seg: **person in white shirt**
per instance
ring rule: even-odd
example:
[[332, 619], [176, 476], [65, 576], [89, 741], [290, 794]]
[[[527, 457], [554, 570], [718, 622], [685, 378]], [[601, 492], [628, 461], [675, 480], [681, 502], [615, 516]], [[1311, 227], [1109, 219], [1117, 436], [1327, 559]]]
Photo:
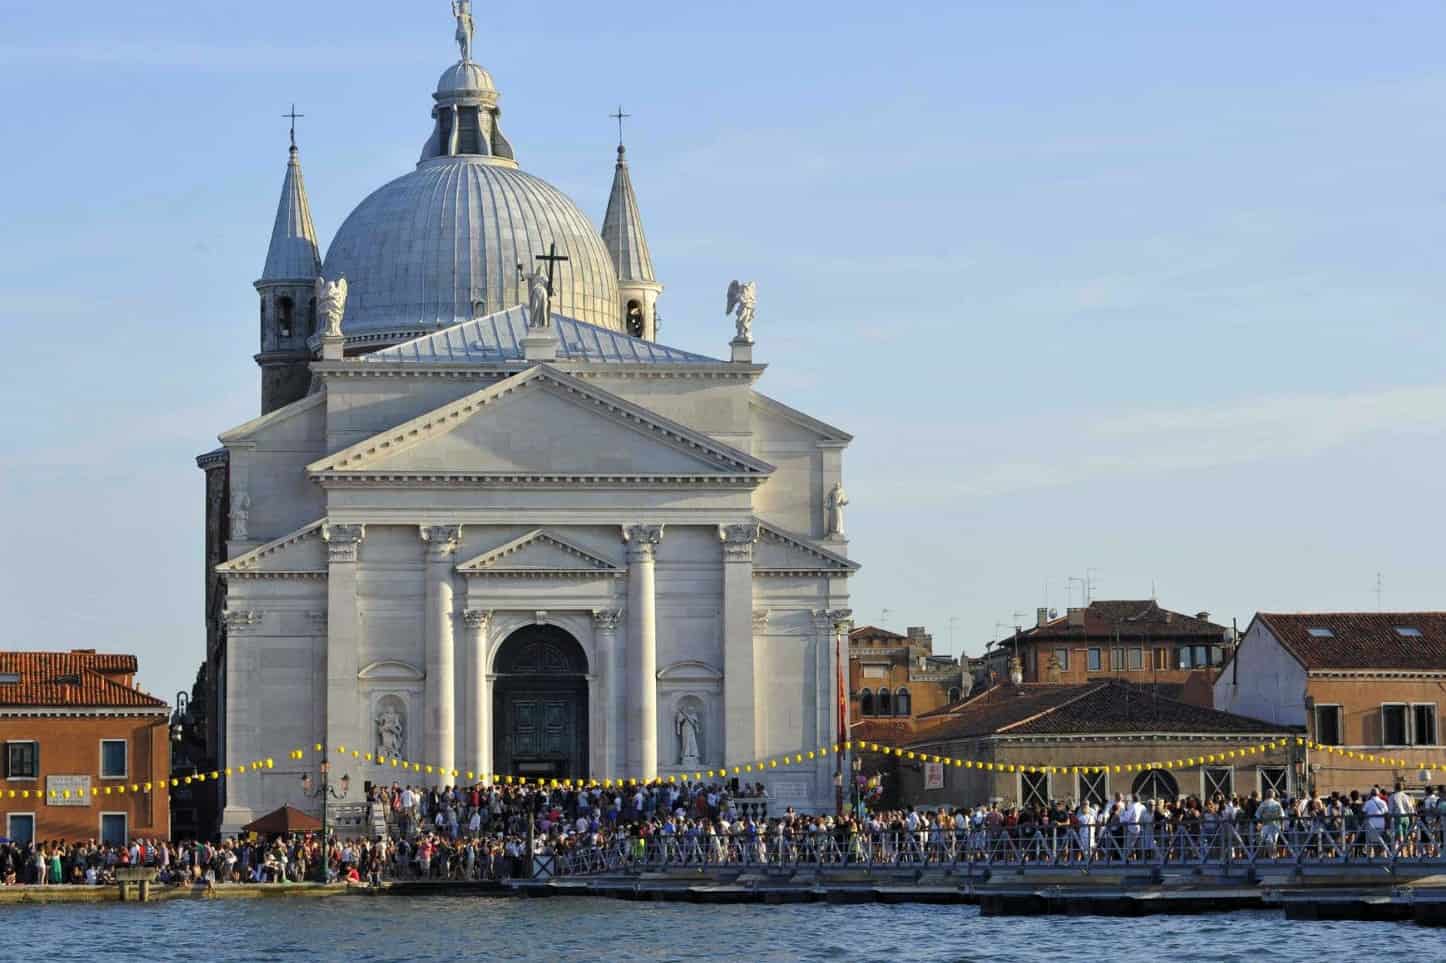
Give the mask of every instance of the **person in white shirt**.
[[[1367, 845], [1371, 850], [1384, 844], [1383, 835], [1386, 824], [1386, 817], [1389, 807], [1379, 790], [1373, 789], [1364, 804], [1362, 809], [1366, 824], [1366, 839]], [[1367, 855], [1374, 855], [1369, 850]]]

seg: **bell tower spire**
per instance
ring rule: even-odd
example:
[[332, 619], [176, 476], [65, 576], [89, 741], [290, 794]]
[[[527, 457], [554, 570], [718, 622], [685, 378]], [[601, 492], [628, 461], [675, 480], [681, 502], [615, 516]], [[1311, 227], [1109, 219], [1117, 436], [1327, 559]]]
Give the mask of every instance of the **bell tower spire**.
[[293, 107], [285, 117], [291, 121], [288, 162], [264, 268], [254, 285], [260, 297], [260, 351], [254, 358], [262, 370], [261, 408], [264, 414], [300, 399], [308, 391], [310, 351], [306, 341], [316, 331], [315, 283], [322, 266], [295, 139], [295, 120], [303, 116]]
[[651, 341], [656, 340], [658, 332], [657, 300], [664, 286], [657, 282], [637, 200], [631, 181], [623, 138], [623, 121], [629, 117], [620, 105], [617, 112], [611, 116], [619, 122], [619, 139], [614, 179], [602, 230], [603, 238], [618, 276], [621, 312], [626, 332], [631, 336]]

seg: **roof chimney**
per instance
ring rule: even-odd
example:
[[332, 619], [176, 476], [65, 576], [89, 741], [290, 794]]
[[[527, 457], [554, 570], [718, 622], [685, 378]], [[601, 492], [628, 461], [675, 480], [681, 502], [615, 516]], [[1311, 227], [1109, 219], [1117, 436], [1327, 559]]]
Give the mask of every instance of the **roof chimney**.
[[1083, 627], [1085, 624], [1085, 609], [1081, 607], [1071, 607], [1067, 610], [1068, 622], [1069, 626], [1074, 627]]
[[1196, 618], [1201, 621], [1209, 621], [1211, 613], [1207, 611], [1202, 611], [1197, 613]]
[[1036, 609], [1036, 627], [1043, 627], [1049, 620], [1049, 611], [1047, 607], [1041, 607]]

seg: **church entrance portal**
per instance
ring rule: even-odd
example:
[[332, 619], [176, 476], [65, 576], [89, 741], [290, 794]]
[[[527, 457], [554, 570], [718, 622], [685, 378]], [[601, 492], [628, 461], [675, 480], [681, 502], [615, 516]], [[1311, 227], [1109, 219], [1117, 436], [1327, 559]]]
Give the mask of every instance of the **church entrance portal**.
[[587, 662], [583, 649], [568, 632], [553, 626], [528, 626], [513, 633], [503, 644], [496, 657], [493, 708], [494, 730], [494, 767], [499, 774], [562, 779], [588, 777], [588, 719]]

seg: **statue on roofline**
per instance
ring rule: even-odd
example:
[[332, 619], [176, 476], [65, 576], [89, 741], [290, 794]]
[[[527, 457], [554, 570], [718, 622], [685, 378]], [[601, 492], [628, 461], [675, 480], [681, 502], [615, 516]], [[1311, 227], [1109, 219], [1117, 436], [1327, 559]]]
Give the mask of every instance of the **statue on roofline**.
[[461, 52], [461, 63], [471, 63], [471, 53], [475, 29], [474, 22], [471, 11], [471, 0], [452, 0], [452, 12], [457, 21], [456, 40]]
[[757, 289], [756, 282], [741, 282], [735, 279], [730, 285], [728, 290], [726, 314], [735, 315], [737, 326], [736, 341], [752, 344], [752, 324], [755, 318]]

